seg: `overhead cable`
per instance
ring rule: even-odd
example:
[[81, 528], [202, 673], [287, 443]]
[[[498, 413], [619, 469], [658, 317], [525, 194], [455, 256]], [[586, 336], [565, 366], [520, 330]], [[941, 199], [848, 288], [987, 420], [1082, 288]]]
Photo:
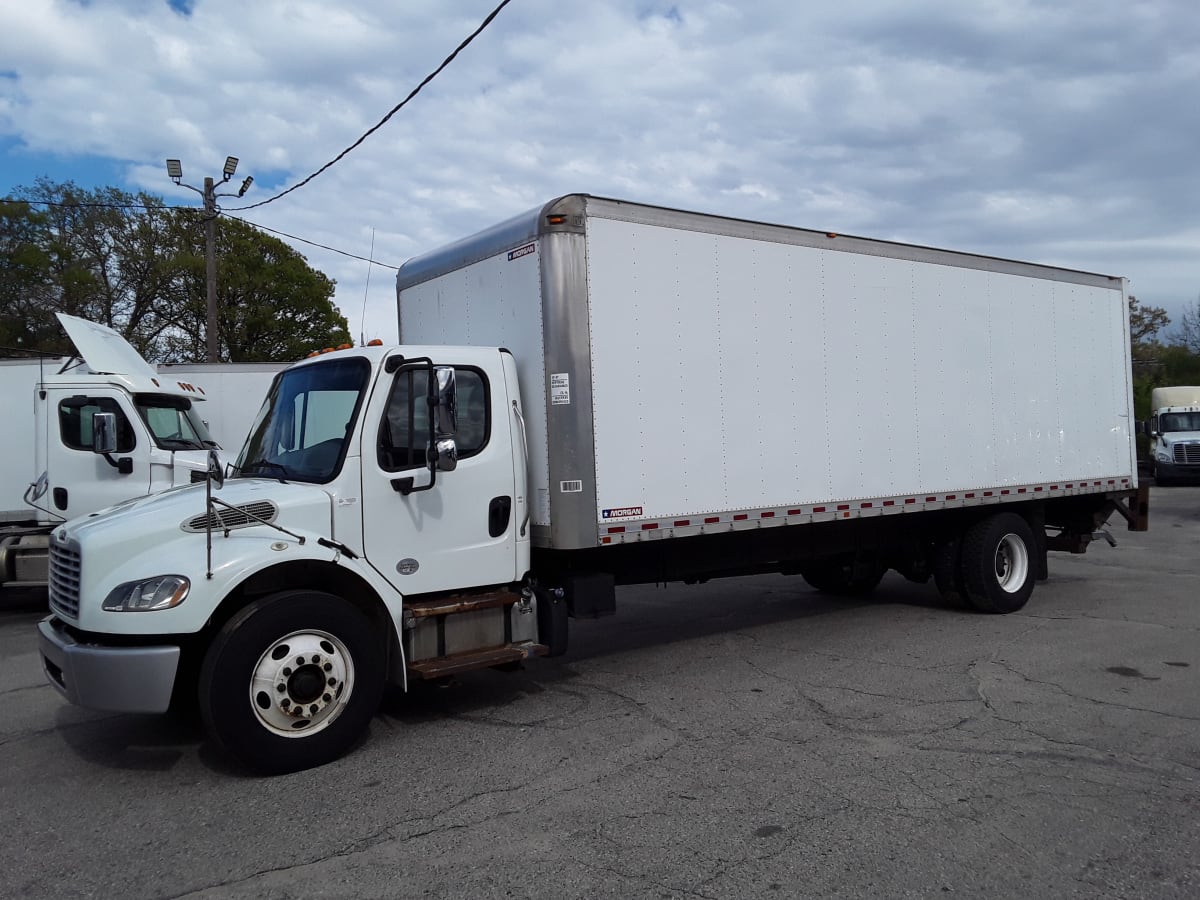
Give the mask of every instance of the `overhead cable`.
[[258, 229], [306, 244], [376, 265], [398, 271], [400, 267], [384, 263], [376, 260], [303, 238], [258, 224], [237, 216], [231, 216], [227, 212], [221, 211], [226, 217]]
[[478, 35], [484, 31], [511, 0], [502, 0], [470, 35], [432, 72], [428, 75], [399, 103], [395, 106], [375, 125], [369, 129], [354, 142], [335, 157], [299, 182], [277, 194], [264, 200], [247, 206], [229, 208], [235, 211], [245, 211], [269, 204], [304, 186], [331, 167], [360, 145], [371, 135], [388, 122], [393, 115], [406, 105], [429, 83], [449, 65]]

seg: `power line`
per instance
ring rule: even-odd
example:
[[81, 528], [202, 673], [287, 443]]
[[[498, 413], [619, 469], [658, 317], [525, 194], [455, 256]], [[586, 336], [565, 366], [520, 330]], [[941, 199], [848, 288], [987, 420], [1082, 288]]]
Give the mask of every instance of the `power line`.
[[284, 237], [365, 262], [398, 271], [400, 267], [383, 263], [377, 260], [359, 255], [297, 236], [251, 222], [243, 218], [230, 215], [226, 211], [221, 211], [221, 215], [250, 226]]
[[245, 211], [269, 204], [302, 187], [334, 165], [364, 142], [371, 135], [388, 122], [393, 115], [406, 105], [429, 83], [449, 65], [478, 35], [484, 31], [511, 0], [502, 0], [481, 23], [435, 70], [428, 75], [399, 103], [395, 106], [375, 125], [369, 129], [353, 143], [331, 160], [296, 184], [265, 200], [247, 206], [230, 208], [235, 211]]
[[61, 202], [31, 199], [6, 197], [0, 199], [0, 203], [21, 204], [63, 208], [85, 208], [130, 210], [135, 209], [148, 210], [176, 210], [195, 209], [189, 206], [158, 204], [123, 204], [92, 202]]
[[[20, 203], [65, 208], [95, 208], [129, 210], [133, 209], [150, 210], [179, 210], [196, 211], [193, 206], [178, 206], [139, 204], [71, 203], [11, 198], [0, 198], [0, 203]], [[218, 214], [258, 229], [325, 250], [372, 264], [398, 271], [400, 267], [359, 255], [252, 222], [240, 217], [230, 215], [218, 207]]]

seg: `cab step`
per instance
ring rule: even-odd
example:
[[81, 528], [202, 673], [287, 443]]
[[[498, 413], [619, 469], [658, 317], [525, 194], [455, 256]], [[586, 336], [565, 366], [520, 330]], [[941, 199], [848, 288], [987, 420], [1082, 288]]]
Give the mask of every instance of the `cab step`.
[[530, 657], [547, 655], [549, 648], [545, 645], [532, 642], [523, 642], [503, 646], [474, 650], [443, 656], [419, 660], [408, 664], [407, 669], [410, 676], [420, 679], [435, 679], [477, 669], [492, 667], [518, 662]]

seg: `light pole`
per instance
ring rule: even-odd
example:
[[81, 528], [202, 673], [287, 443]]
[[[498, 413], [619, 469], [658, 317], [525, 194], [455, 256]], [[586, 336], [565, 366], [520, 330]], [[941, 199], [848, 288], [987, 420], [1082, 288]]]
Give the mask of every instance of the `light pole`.
[[208, 362], [219, 362], [219, 336], [216, 291], [216, 266], [215, 255], [216, 219], [218, 212], [216, 197], [231, 196], [242, 197], [252, 184], [253, 176], [246, 177], [237, 193], [215, 193], [216, 184], [225, 184], [233, 177], [238, 164], [238, 158], [230, 156], [225, 161], [222, 180], [216, 183], [212, 177], [205, 177], [203, 190], [182, 182], [182, 167], [179, 159], [166, 159], [166, 166], [169, 177], [177, 184], [199, 193], [203, 197], [206, 229], [206, 341]]

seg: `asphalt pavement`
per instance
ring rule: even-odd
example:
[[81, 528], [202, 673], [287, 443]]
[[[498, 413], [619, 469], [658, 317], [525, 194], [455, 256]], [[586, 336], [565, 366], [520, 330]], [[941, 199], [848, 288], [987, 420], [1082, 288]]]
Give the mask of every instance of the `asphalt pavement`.
[[868, 601], [836, 602], [790, 577], [771, 576], [620, 590], [616, 617], [572, 624], [570, 653], [514, 673], [475, 672], [448, 685], [390, 694], [364, 741], [344, 759], [321, 768], [277, 778], [250, 777], [217, 754], [194, 723], [163, 717], [101, 714], [70, 707], [44, 682], [36, 651], [37, 598], [0, 603], [0, 898], [751, 897], [1194, 898], [1200, 896], [1200, 487], [1154, 488], [1149, 533], [1130, 533], [1113, 521], [1116, 548], [1096, 543], [1085, 556], [1051, 555], [1051, 576], [1021, 613], [985, 616], [942, 604], [933, 588], [890, 575]]

